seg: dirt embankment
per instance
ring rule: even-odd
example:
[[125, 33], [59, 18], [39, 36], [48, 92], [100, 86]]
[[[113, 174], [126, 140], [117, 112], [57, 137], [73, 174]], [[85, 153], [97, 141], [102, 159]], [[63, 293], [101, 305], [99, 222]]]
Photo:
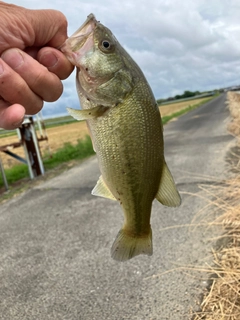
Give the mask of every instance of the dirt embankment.
[[211, 223], [222, 226], [224, 231], [222, 237], [217, 240], [223, 245], [213, 251], [213, 255], [215, 267], [205, 268], [205, 272], [207, 272], [211, 275], [212, 283], [208, 291], [204, 296], [200, 311], [193, 320], [240, 320], [240, 199], [240, 110], [240, 94], [233, 92], [228, 92], [228, 105], [232, 119], [228, 126], [228, 131], [236, 137], [236, 146], [232, 149], [230, 157], [231, 171], [236, 174], [231, 178], [223, 182], [221, 187], [210, 190], [209, 196], [216, 198], [212, 202], [213, 210], [218, 213], [216, 220]]

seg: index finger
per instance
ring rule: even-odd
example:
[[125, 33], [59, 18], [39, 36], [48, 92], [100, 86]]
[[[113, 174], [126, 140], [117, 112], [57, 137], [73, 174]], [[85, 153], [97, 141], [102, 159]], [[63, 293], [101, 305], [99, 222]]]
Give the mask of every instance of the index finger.
[[37, 55], [37, 60], [43, 65], [48, 68], [49, 71], [55, 74], [62, 80], [66, 79], [72, 72], [74, 68], [74, 67], [62, 52], [56, 49], [49, 47], [45, 47], [41, 49], [40, 49]]

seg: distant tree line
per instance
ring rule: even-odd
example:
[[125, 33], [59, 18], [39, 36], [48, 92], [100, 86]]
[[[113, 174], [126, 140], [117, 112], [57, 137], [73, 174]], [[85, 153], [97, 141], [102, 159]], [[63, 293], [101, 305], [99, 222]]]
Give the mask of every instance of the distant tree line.
[[173, 97], [170, 97], [166, 99], [158, 99], [157, 101], [160, 105], [163, 102], [175, 100], [188, 98], [193, 97], [197, 95], [199, 95], [202, 93], [198, 91], [196, 91], [194, 92], [186, 90], [182, 95], [179, 95], [179, 94]]

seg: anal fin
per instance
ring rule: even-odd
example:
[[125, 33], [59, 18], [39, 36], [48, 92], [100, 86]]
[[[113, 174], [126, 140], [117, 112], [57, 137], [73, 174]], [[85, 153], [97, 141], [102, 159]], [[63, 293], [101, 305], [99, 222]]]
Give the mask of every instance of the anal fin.
[[166, 162], [164, 161], [163, 169], [159, 188], [157, 193], [156, 198], [159, 202], [166, 206], [172, 207], [176, 207], [180, 205], [181, 203], [181, 198], [177, 189], [175, 183], [168, 167], [167, 166]]
[[101, 175], [98, 180], [96, 186], [94, 188], [91, 193], [93, 195], [102, 197], [107, 198], [112, 200], [116, 200], [116, 199], [112, 193], [107, 186], [102, 177]]

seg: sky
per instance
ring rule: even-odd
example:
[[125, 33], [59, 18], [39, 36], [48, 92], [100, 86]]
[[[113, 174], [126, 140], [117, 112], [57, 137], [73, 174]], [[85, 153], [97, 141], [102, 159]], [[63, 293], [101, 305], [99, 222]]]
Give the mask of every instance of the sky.
[[[240, 84], [240, 0], [186, 0], [182, 1], [176, 0], [123, 0], [119, 1], [113, 0], [50, 0], [14, 0], [4, 2], [11, 3], [32, 9], [57, 9], [64, 13], [68, 21], [68, 32], [69, 36], [79, 28], [90, 13], [94, 13], [97, 19], [111, 30], [121, 44], [138, 64], [144, 73], [154, 93], [156, 99], [165, 98], [179, 94], [186, 90], [195, 91], [207, 91], [223, 87]], [[43, 117], [50, 117], [66, 114], [66, 107], [80, 108], [75, 87], [75, 72], [70, 76], [64, 83], [64, 91], [60, 99], [53, 103], [45, 103], [43, 110]]]

